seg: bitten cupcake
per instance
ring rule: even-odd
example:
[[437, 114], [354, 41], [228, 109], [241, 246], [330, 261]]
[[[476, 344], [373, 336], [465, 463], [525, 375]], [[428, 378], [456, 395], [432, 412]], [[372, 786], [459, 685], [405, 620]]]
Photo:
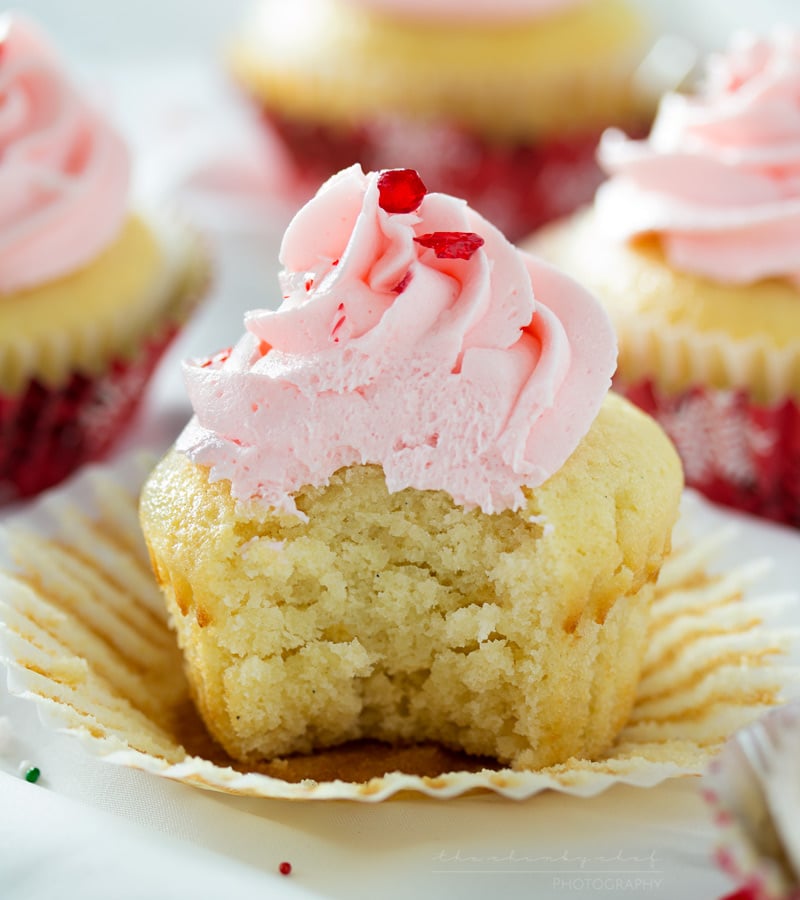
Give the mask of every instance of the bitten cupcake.
[[308, 752], [364, 737], [401, 745], [428, 740], [525, 769], [604, 753], [626, 720], [633, 703], [647, 631], [653, 584], [668, 549], [682, 486], [679, 460], [659, 426], [624, 400], [607, 394], [616, 353], [612, 328], [602, 308], [574, 281], [515, 249], [490, 223], [452, 196], [429, 192], [412, 169], [365, 174], [357, 165], [334, 176], [291, 222], [281, 246], [283, 301], [277, 311], [256, 310], [245, 317], [246, 333], [233, 349], [184, 367], [195, 416], [144, 486], [140, 505], [143, 530], [183, 653], [194, 698], [209, 730], [232, 757], [244, 761]]
[[129, 153], [120, 138], [65, 77], [59, 59], [35, 26], [19, 16], [0, 16], [0, 501], [25, 497], [58, 482], [84, 462], [104, 454], [132, 416], [156, 362], [196, 302], [206, 279], [206, 262], [196, 237], [166, 218], [129, 209]]
[[604, 127], [614, 125], [646, 132], [655, 108], [655, 97], [636, 76], [649, 40], [644, 23], [628, 0], [493, 0], [408, 2], [396, 0], [261, 0], [233, 43], [229, 57], [233, 75], [255, 101], [313, 189], [339, 169], [358, 161], [366, 169], [413, 166], [431, 188], [462, 197], [513, 239], [591, 199], [602, 176], [594, 158], [597, 142]]
[[618, 132], [607, 133], [600, 147], [600, 159], [612, 177], [598, 192], [594, 208], [545, 230], [530, 245], [576, 277], [604, 300], [618, 332], [621, 353], [615, 385], [660, 421], [679, 448], [688, 482], [716, 501], [800, 526], [800, 34], [784, 30], [761, 39], [738, 37], [724, 54], [710, 57], [704, 83], [695, 96], [666, 95], [648, 141], [630, 141]]

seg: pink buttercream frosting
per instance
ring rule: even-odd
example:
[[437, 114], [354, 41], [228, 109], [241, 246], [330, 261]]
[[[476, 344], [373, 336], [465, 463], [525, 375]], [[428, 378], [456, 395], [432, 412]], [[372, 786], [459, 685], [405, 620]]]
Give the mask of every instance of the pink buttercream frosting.
[[40, 284], [81, 268], [118, 236], [125, 214], [128, 192], [129, 160], [127, 150], [116, 134], [76, 91], [63, 74], [57, 57], [35, 27], [20, 17], [0, 16], [0, 293], [8, 293]]
[[[425, 194], [413, 212], [388, 212], [381, 206], [380, 175], [353, 166], [332, 177], [290, 223], [281, 247], [283, 302], [276, 311], [256, 310], [245, 316], [246, 334], [229, 353], [185, 364], [185, 379], [195, 414], [176, 445], [196, 463], [210, 467], [211, 480], [229, 479], [235, 498], [258, 498], [279, 509], [296, 511], [291, 495], [306, 484], [323, 485], [338, 468], [353, 464], [381, 464], [390, 492], [408, 487], [446, 490], [458, 504], [490, 512], [519, 507], [524, 501], [522, 486], [539, 486], [565, 462], [589, 428], [608, 389], [616, 360], [616, 345], [608, 317], [593, 297], [569, 278], [512, 246], [496, 228], [458, 199], [439, 193]], [[441, 258], [432, 246], [455, 231], [462, 238], [463, 258]]]
[[659, 234], [668, 261], [678, 269], [727, 283], [747, 283], [766, 277], [784, 277], [800, 282], [800, 33], [786, 29], [760, 39], [738, 36], [725, 54], [710, 57], [703, 86], [696, 96], [665, 95], [650, 136], [646, 141], [630, 141], [614, 130], [604, 135], [599, 151], [600, 162], [613, 177], [597, 192], [596, 210], [605, 231], [625, 239], [648, 233]]
[[401, 18], [424, 21], [433, 20], [445, 21], [451, 24], [470, 22], [497, 22], [530, 19], [557, 13], [586, 2], [586, 0], [346, 0], [353, 5], [369, 8], [376, 11]]

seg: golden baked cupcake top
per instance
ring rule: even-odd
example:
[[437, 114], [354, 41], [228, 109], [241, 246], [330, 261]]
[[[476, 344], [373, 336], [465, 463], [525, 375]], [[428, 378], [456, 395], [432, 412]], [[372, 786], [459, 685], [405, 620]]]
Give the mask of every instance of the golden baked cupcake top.
[[230, 57], [234, 75], [258, 97], [288, 115], [337, 124], [397, 113], [416, 118], [439, 118], [494, 135], [498, 139], [524, 139], [555, 132], [583, 130], [637, 118], [651, 107], [651, 98], [639, 92], [631, 77], [642, 59], [645, 30], [640, 16], [626, 0], [593, 0], [510, 20], [487, 9], [483, 20], [460, 14], [440, 22], [356, 8], [338, 0], [306, 0], [297, 4], [276, 0], [259, 4], [231, 48]]

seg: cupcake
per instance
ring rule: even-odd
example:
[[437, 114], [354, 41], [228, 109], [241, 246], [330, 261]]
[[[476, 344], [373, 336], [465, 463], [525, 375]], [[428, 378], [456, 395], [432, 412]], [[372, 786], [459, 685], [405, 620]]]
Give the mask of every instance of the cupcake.
[[130, 420], [157, 361], [198, 298], [206, 277], [206, 264], [197, 239], [162, 214], [146, 213], [129, 207], [129, 156], [125, 145], [103, 118], [87, 104], [64, 74], [59, 60], [35, 26], [19, 16], [0, 17], [0, 458], [0, 500], [22, 499], [58, 482], [83, 463], [104, 453]]
[[605, 752], [629, 715], [639, 675], [656, 575], [668, 550], [682, 486], [679, 460], [659, 426], [625, 401], [607, 393], [617, 351], [608, 317], [588, 293], [561, 273], [517, 251], [491, 223], [451, 196], [429, 192], [413, 169], [366, 174], [356, 165], [332, 177], [290, 223], [281, 247], [283, 301], [277, 311], [255, 310], [245, 317], [246, 332], [234, 348], [185, 364], [185, 379], [195, 416], [142, 488], [141, 524], [184, 658], [193, 697], [210, 733], [232, 757], [243, 762], [308, 752], [364, 737], [401, 745], [427, 740], [526, 770]]
[[654, 95], [636, 75], [646, 53], [646, 27], [628, 0], [510, 0], [457, 3], [452, 0], [294, 0], [260, 0], [228, 54], [233, 77], [253, 99], [313, 190], [337, 170], [358, 161], [366, 169], [412, 166], [432, 189], [463, 197], [513, 239], [591, 199], [601, 177], [594, 153], [603, 127], [616, 125], [646, 132], [655, 106]]
[[694, 96], [666, 95], [648, 140], [635, 142], [614, 131], [605, 135], [598, 155], [611, 177], [599, 190], [593, 207], [544, 230], [529, 245], [584, 283], [606, 303], [620, 339], [620, 356], [615, 386], [659, 420], [676, 444], [683, 460], [687, 482], [717, 502], [800, 526], [800, 139], [800, 34], [783, 29], [761, 39], [737, 37], [726, 52], [709, 58], [704, 81]]

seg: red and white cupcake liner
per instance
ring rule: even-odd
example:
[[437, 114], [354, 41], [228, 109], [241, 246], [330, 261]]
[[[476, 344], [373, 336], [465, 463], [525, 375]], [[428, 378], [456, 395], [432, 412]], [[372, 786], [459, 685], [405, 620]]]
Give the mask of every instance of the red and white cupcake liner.
[[615, 388], [659, 422], [675, 444], [684, 466], [686, 483], [715, 502], [782, 523], [800, 527], [800, 404], [793, 398], [769, 405], [756, 404], [745, 389], [721, 390], [698, 386], [674, 393], [661, 390], [653, 381], [645, 379], [631, 384], [615, 384]]
[[74, 372], [65, 385], [51, 388], [36, 380], [31, 381], [20, 394], [0, 396], [0, 502], [24, 499], [58, 483], [85, 463], [99, 459], [107, 452], [136, 412], [147, 384], [159, 360], [177, 333], [178, 325], [172, 325], [156, 337], [151, 338], [132, 359], [116, 359], [103, 374], [94, 377]]
[[264, 108], [261, 112], [266, 122], [287, 150], [309, 195], [333, 173], [358, 161], [366, 171], [393, 168], [414, 168], [420, 173], [428, 189], [464, 198], [471, 206], [499, 227], [510, 240], [517, 240], [590, 201], [603, 178], [595, 156], [601, 129], [544, 138], [531, 142], [490, 142], [451, 123], [416, 121], [397, 116], [376, 117], [360, 125], [344, 127], [292, 118]]

